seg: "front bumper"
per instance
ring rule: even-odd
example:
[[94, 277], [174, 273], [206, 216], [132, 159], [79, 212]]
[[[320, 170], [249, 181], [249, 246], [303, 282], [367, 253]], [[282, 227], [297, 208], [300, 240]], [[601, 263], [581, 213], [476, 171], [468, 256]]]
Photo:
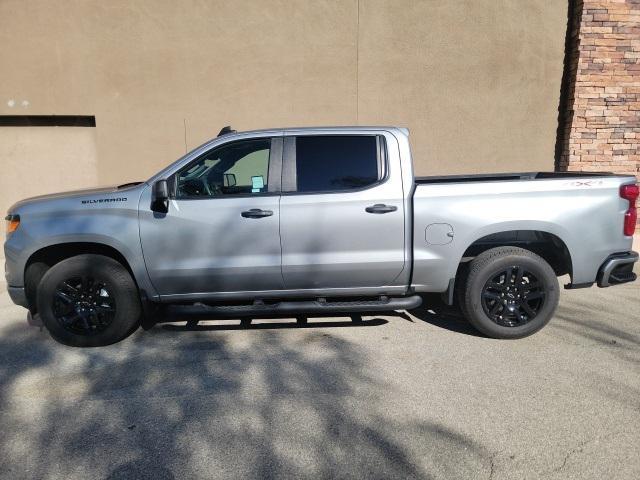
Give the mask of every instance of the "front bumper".
[[598, 271], [597, 281], [598, 287], [607, 287], [624, 283], [635, 281], [637, 276], [633, 271], [634, 263], [638, 261], [639, 256], [637, 252], [632, 252], [613, 254], [607, 258]]
[[14, 304], [27, 308], [28, 308], [28, 304], [26, 295], [24, 287], [17, 287], [7, 286], [7, 290], [10, 297]]

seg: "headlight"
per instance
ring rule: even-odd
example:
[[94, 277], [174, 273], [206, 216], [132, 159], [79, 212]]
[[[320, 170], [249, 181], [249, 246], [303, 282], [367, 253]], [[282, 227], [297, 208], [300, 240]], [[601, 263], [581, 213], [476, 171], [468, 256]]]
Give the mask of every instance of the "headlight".
[[7, 220], [6, 233], [9, 234], [15, 231], [19, 227], [20, 223], [20, 219], [19, 215], [7, 215], [5, 218], [6, 222]]

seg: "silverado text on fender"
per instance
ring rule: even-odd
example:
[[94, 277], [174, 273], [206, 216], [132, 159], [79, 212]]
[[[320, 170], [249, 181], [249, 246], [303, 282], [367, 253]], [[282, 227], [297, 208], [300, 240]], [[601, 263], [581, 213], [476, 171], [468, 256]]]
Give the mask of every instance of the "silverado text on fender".
[[639, 255], [631, 251], [638, 191], [634, 176], [584, 173], [534, 173], [414, 178], [407, 129], [389, 127], [336, 127], [268, 130], [238, 133], [225, 128], [217, 138], [200, 146], [144, 183], [37, 197], [19, 202], [8, 210], [8, 233], [5, 245], [7, 286], [12, 300], [38, 315], [54, 338], [69, 345], [92, 346], [116, 342], [137, 328], [143, 318], [162, 304], [196, 304], [211, 315], [235, 316], [335, 312], [375, 312], [418, 307], [423, 292], [442, 292], [449, 305], [457, 301], [470, 322], [487, 336], [516, 339], [536, 332], [550, 320], [559, 301], [558, 276], [570, 274], [569, 288], [613, 285], [635, 280], [633, 265]]

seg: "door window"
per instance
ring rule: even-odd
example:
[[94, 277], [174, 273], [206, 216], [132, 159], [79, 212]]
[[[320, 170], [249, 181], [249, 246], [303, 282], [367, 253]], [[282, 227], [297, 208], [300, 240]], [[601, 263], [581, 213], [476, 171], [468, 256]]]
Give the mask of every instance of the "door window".
[[296, 138], [296, 168], [297, 192], [327, 192], [357, 189], [369, 186], [379, 181], [383, 175], [383, 165], [379, 137], [371, 135], [328, 135], [324, 136], [300, 136]]
[[185, 198], [214, 197], [232, 195], [250, 195], [268, 192], [268, 175], [271, 139], [254, 139], [226, 144], [211, 150], [181, 171], [177, 175], [176, 198]]

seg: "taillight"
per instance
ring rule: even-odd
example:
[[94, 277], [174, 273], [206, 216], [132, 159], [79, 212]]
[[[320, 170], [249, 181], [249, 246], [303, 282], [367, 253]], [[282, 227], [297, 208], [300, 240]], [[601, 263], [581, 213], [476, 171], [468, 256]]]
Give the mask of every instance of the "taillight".
[[629, 201], [629, 207], [624, 218], [624, 235], [628, 236], [632, 236], [635, 231], [637, 219], [637, 214], [636, 201], [640, 193], [640, 187], [636, 184], [629, 184], [627, 185], [622, 185], [620, 189], [620, 197]]

